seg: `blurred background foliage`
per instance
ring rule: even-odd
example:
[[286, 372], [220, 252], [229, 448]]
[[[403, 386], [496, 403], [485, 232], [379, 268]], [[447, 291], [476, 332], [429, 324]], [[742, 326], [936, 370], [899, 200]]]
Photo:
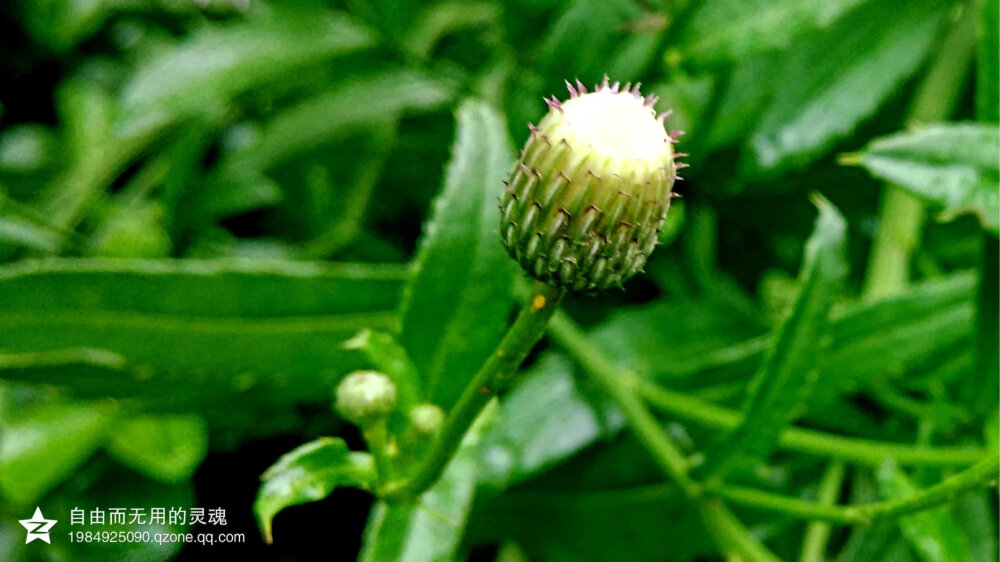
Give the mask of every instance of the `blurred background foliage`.
[[[0, 7], [0, 404], [0, 560], [195, 560], [219, 551], [195, 546], [41, 544], [23, 545], [18, 520], [39, 504], [48, 515], [79, 506], [222, 506], [249, 545], [219, 547], [260, 559], [332, 558], [378, 560], [695, 560], [722, 556], [696, 516], [624, 429], [621, 413], [577, 374], [574, 358], [547, 343], [529, 359], [528, 375], [503, 401], [474, 448], [463, 449], [430, 506], [391, 510], [353, 489], [336, 490], [328, 500], [287, 509], [274, 519], [275, 544], [264, 549], [251, 510], [261, 474], [283, 453], [321, 435], [340, 435], [354, 449], [363, 448], [356, 431], [329, 411], [330, 390], [346, 372], [409, 356], [423, 396], [449, 406], [496, 340], [513, 306], [514, 266], [502, 257], [492, 204], [513, 153], [546, 109], [540, 97], [560, 93], [564, 79], [640, 81], [686, 134], [680, 145], [692, 164], [647, 272], [620, 291], [568, 300], [567, 309], [615, 363], [687, 396], [739, 412], [749, 383], [802, 288], [797, 277], [816, 214], [809, 194], [823, 194], [846, 219], [845, 280], [823, 285], [833, 313], [820, 332], [829, 346], [807, 393], [794, 396], [784, 423], [881, 442], [953, 448], [955, 457], [896, 470], [874, 458], [850, 463], [837, 494], [859, 503], [931, 485], [969, 461], [960, 451], [995, 446], [997, 397], [998, 49], [996, 0], [727, 0], [297, 1], [223, 0], [20, 0]], [[981, 491], [925, 514], [867, 528], [837, 527], [817, 543], [803, 521], [742, 508], [739, 518], [783, 559], [822, 560], [996, 560], [996, 491]], [[825, 460], [785, 450], [735, 470], [733, 480], [810, 499], [828, 469]], [[727, 441], [719, 425], [695, 423], [666, 407], [665, 428], [690, 455]], [[896, 183], [905, 202], [889, 202], [886, 182]]]

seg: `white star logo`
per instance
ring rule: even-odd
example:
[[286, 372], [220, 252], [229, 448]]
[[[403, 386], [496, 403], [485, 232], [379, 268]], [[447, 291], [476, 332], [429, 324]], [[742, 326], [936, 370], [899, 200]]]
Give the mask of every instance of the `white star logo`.
[[49, 520], [44, 517], [39, 507], [36, 507], [33, 517], [29, 519], [19, 520], [19, 523], [28, 530], [25, 545], [37, 539], [41, 540], [51, 545], [49, 531], [57, 522], [57, 520]]

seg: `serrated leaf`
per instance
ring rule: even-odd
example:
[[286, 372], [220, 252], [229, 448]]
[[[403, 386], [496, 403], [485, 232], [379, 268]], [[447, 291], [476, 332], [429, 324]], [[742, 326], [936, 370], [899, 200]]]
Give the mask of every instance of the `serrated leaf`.
[[329, 11], [298, 12], [275, 7], [267, 15], [259, 14], [254, 19], [207, 25], [191, 33], [184, 42], [172, 48], [162, 50], [148, 60], [141, 63], [134, 77], [124, 88], [121, 100], [123, 124], [146, 123], [160, 119], [184, 117], [213, 107], [237, 94], [274, 81], [282, 76], [323, 60], [364, 49], [372, 45], [373, 39], [371, 32], [342, 13]]
[[806, 246], [804, 261], [799, 277], [799, 291], [789, 315], [779, 328], [760, 368], [751, 383], [744, 409], [746, 415], [742, 423], [719, 444], [709, 450], [702, 473], [719, 477], [735, 464], [750, 459], [759, 459], [769, 454], [776, 444], [783, 428], [799, 414], [797, 410], [818, 376], [817, 370], [828, 343], [830, 309], [840, 290], [847, 273], [845, 254], [846, 223], [837, 209], [824, 199], [817, 199], [819, 214], [813, 232]]
[[105, 408], [99, 405], [76, 404], [59, 401], [47, 401], [32, 406], [0, 421], [0, 495], [17, 504], [32, 504], [69, 476], [99, 448], [105, 439], [105, 430], [110, 420]]
[[[179, 261], [52, 260], [23, 262], [0, 268], [0, 324], [5, 350], [10, 354], [28, 354], [80, 348], [98, 349], [125, 360], [95, 363], [84, 357], [46, 357], [50, 365], [35, 363], [28, 368], [4, 370], [4, 378], [58, 385], [84, 396], [147, 397], [158, 407], [177, 407], [198, 403], [209, 406], [221, 396], [241, 396], [250, 408], [254, 397], [274, 404], [324, 396], [344, 372], [363, 366], [359, 353], [337, 346], [364, 328], [391, 329], [395, 322], [395, 308], [405, 271], [396, 266], [291, 263], [259, 260]], [[65, 368], [68, 363], [79, 363], [73, 369]]]
[[964, 123], [931, 125], [912, 132], [902, 133], [876, 139], [859, 154], [860, 162], [873, 175], [898, 185], [943, 210], [946, 218], [968, 213], [975, 215], [986, 229], [995, 234], [1000, 230], [1000, 158], [1000, 132], [995, 125]]
[[774, 78], [781, 86], [761, 116], [753, 136], [748, 141], [743, 165], [750, 171], [764, 172], [804, 165], [824, 152], [838, 139], [850, 133], [865, 119], [869, 117], [922, 62], [932, 45], [943, 11], [938, 4], [921, 1], [902, 3], [877, 1], [854, 10], [790, 55], [786, 68]]
[[254, 504], [254, 512], [261, 530], [267, 542], [273, 542], [272, 525], [274, 516], [286, 507], [323, 499], [338, 487], [353, 487], [367, 490], [371, 488], [375, 478], [373, 459], [366, 453], [351, 452], [341, 438], [324, 437], [303, 445], [284, 455], [261, 476], [263, 482]]
[[463, 440], [462, 444], [440, 479], [414, 502], [390, 505], [379, 501], [373, 508], [362, 541], [362, 549], [358, 558], [359, 562], [447, 562], [456, 559], [456, 551], [461, 543], [476, 487], [477, 473], [481, 457], [480, 448], [483, 434], [494, 420], [495, 410], [488, 410], [482, 413]]
[[196, 415], [176, 415], [164, 416], [141, 415], [134, 417], [117, 419], [106, 447], [109, 454], [123, 464], [152, 478], [166, 483], [181, 482], [188, 479], [204, 459], [208, 451], [208, 428], [204, 420]]
[[[972, 560], [969, 550], [949, 508], [945, 506], [931, 509], [898, 518], [898, 525], [903, 535], [923, 562], [944, 562], [966, 560]], [[918, 492], [918, 488], [912, 483], [905, 473], [892, 463], [886, 463], [877, 472], [880, 495], [885, 500], [894, 500], [903, 498]]]
[[402, 331], [399, 339], [423, 377], [428, 398], [447, 409], [455, 400], [503, 336], [512, 302], [512, 286], [516, 265], [506, 256], [496, 231], [499, 223], [497, 199], [502, 189], [502, 182], [513, 158], [502, 117], [481, 101], [465, 101], [457, 112], [457, 133], [443, 191], [435, 201], [433, 214], [425, 229], [415, 261], [416, 272], [404, 293], [402, 309]]
[[796, 38], [812, 30], [826, 28], [839, 17], [868, 0], [840, 0], [824, 1], [802, 0], [710, 0], [700, 4], [684, 27], [679, 38], [677, 47], [683, 54], [685, 59], [699, 65], [728, 61], [738, 61], [787, 46]]

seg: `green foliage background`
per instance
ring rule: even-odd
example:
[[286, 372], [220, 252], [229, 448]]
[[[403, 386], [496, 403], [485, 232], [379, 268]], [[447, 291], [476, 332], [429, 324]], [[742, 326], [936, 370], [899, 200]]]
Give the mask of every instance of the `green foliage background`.
[[[159, 560], [207, 556], [198, 546], [68, 544], [65, 520], [49, 544], [22, 545], [22, 520], [39, 504], [48, 515], [82, 507], [224, 504], [249, 546], [215, 546], [266, 559], [294, 559], [317, 547], [338, 560], [715, 560], [734, 552], [626, 428], [622, 413], [584, 372], [606, 364], [634, 383], [687, 459], [695, 478], [812, 501], [860, 504], [909, 496], [997, 452], [998, 310], [998, 12], [996, 0], [705, 0], [321, 1], [21, 0], [0, 7], [0, 447], [0, 560]], [[363, 441], [328, 406], [337, 380], [356, 368], [378, 368], [395, 377], [402, 409], [427, 400], [449, 408], [507, 328], [523, 276], [500, 246], [496, 201], [513, 154], [567, 78], [596, 83], [606, 74], [660, 96], [692, 164], [646, 274], [607, 294], [573, 297], [517, 384], [476, 426], [440, 482], [416, 506], [373, 503], [335, 487], [370, 487]], [[996, 489], [978, 489], [935, 509], [871, 524], [834, 527], [733, 497], [734, 512], [752, 539], [785, 560], [997, 560]], [[256, 513], [276, 544], [264, 548], [251, 514], [261, 475], [281, 454], [311, 440], [270, 471]], [[322, 499], [321, 508], [288, 506]]]

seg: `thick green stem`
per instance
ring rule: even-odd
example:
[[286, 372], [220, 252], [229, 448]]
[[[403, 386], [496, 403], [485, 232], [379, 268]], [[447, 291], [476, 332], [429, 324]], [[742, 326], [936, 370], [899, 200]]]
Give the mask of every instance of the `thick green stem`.
[[[804, 536], [800, 562], [823, 562], [826, 558], [825, 554], [831, 531], [831, 526], [828, 522], [814, 521], [808, 525]], [[845, 474], [845, 465], [839, 461], [834, 461], [829, 464], [820, 483], [818, 498], [818, 504], [827, 506], [836, 504], [841, 490]]]
[[[981, 448], [971, 447], [940, 447], [918, 446], [875, 441], [829, 434], [817, 431], [797, 428], [786, 428], [779, 437], [779, 447], [798, 452], [836, 459], [851, 463], [876, 467], [889, 457], [902, 465], [949, 466], [971, 465], [981, 459], [986, 452]], [[639, 381], [639, 390], [647, 402], [657, 409], [686, 421], [721, 429], [732, 429], [741, 423], [743, 417], [740, 413], [688, 395], [663, 388], [649, 381]], [[622, 377], [628, 377], [629, 373], [618, 373]]]
[[385, 501], [409, 501], [415, 499], [438, 480], [459, 447], [463, 438], [480, 413], [493, 398], [509, 386], [517, 369], [543, 334], [549, 321], [558, 308], [565, 291], [540, 282], [535, 282], [528, 301], [496, 350], [485, 363], [466, 388], [448, 416], [444, 426], [433, 447], [417, 470], [410, 479], [388, 485], [379, 496]]
[[779, 560], [763, 544], [759, 543], [725, 505], [717, 499], [703, 496], [701, 485], [693, 480], [688, 473], [689, 463], [683, 454], [662, 430], [659, 422], [648, 409], [639, 395], [635, 377], [619, 376], [619, 371], [613, 363], [591, 343], [570, 318], [564, 314], [558, 314], [553, 318], [550, 328], [550, 333], [558, 344], [569, 352], [590, 377], [614, 400], [623, 413], [631, 429], [665, 474], [674, 481], [695, 505], [704, 520], [706, 527], [724, 550], [752, 562], [773, 562]]
[[[894, 185], [887, 185], [880, 206], [877, 232], [873, 241], [863, 293], [866, 299], [874, 300], [899, 292], [908, 283], [911, 255], [919, 241], [925, 217], [924, 205], [921, 201]], [[975, 10], [966, 10], [966, 14], [957, 22], [951, 24], [925, 77], [919, 86], [909, 113], [908, 122], [923, 123], [945, 120], [952, 114], [965, 84], [964, 78], [970, 66], [975, 42]]]

